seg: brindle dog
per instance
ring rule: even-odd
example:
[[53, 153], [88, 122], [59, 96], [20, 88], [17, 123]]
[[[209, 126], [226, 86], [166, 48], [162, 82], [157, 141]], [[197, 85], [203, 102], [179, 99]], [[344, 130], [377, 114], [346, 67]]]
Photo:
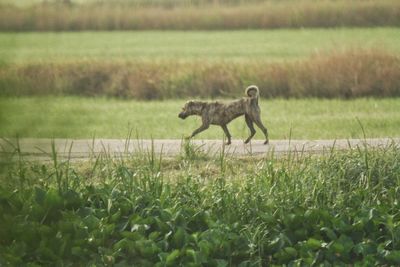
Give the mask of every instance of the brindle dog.
[[209, 128], [210, 124], [221, 126], [228, 139], [227, 145], [231, 144], [231, 135], [227, 127], [227, 124], [237, 117], [244, 115], [246, 123], [250, 131], [250, 136], [243, 142], [247, 144], [256, 133], [253, 123], [254, 123], [261, 129], [264, 134], [266, 139], [264, 144], [268, 144], [268, 132], [266, 128], [262, 123], [260, 117], [260, 109], [258, 104], [259, 90], [257, 86], [253, 85], [246, 88], [245, 92], [247, 96], [235, 101], [226, 104], [219, 102], [188, 101], [184, 106], [181, 113], [178, 114], [179, 118], [184, 119], [191, 115], [197, 115], [202, 117], [202, 124], [199, 128], [195, 130], [189, 138], [193, 137], [197, 134]]

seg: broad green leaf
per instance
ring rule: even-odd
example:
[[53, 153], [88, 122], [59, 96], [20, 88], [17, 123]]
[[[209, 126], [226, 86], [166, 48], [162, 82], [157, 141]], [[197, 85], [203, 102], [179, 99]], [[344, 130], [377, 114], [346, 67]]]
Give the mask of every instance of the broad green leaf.
[[322, 241], [315, 239], [311, 238], [309, 239], [308, 239], [306, 243], [308, 247], [312, 250], [317, 250], [317, 249], [321, 248], [322, 242]]
[[113, 214], [110, 219], [111, 222], [115, 223], [120, 219], [122, 212], [121, 214], [121, 210], [119, 210]]
[[337, 254], [341, 254], [345, 252], [345, 246], [339, 242], [337, 241], [333, 241], [327, 245], [327, 247], [332, 253]]
[[400, 250], [391, 250], [393, 251], [388, 251], [384, 257], [390, 264], [398, 265], [399, 267], [400, 263]]
[[138, 232], [134, 232], [124, 231], [120, 233], [122, 234], [121, 235], [126, 238], [133, 241], [139, 240], [144, 238], [145, 237]]
[[282, 249], [273, 255], [280, 263], [287, 263], [291, 260], [296, 258], [297, 254], [297, 250], [295, 248], [291, 247], [286, 247]]
[[180, 255], [180, 251], [177, 249], [173, 250], [166, 258], [166, 265], [169, 266], [173, 266], [176, 262], [178, 259]]
[[41, 188], [37, 186], [34, 188], [35, 192], [35, 200], [38, 204], [43, 205], [46, 197], [46, 191]]
[[198, 245], [201, 251], [202, 252], [208, 257], [212, 249], [212, 245], [207, 241], [205, 240], [201, 240]]
[[93, 215], [87, 215], [83, 220], [84, 224], [88, 227], [89, 231], [91, 231], [98, 228], [99, 226], [100, 220], [96, 217]]
[[332, 241], [337, 239], [337, 235], [335, 233], [331, 228], [327, 227], [323, 227], [319, 230], [323, 233], [328, 237], [328, 239]]
[[175, 246], [173, 247], [179, 248], [183, 247], [185, 245], [186, 237], [186, 232], [182, 227], [178, 227], [177, 231], [175, 233], [172, 238], [172, 244]]
[[228, 261], [227, 261], [223, 259], [218, 259], [216, 260], [217, 266], [218, 267], [225, 267], [229, 265]]
[[47, 191], [46, 196], [44, 200], [44, 204], [47, 208], [56, 209], [63, 206], [63, 199], [55, 189], [51, 189]]

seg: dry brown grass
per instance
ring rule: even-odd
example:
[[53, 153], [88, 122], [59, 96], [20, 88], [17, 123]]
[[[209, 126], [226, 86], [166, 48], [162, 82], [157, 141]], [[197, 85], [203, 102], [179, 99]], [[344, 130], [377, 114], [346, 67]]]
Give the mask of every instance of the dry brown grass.
[[260, 88], [262, 97], [309, 97], [332, 98], [377, 97], [389, 97], [400, 96], [400, 58], [387, 52], [376, 50], [354, 50], [334, 51], [330, 53], [315, 54], [310, 59], [286, 63], [270, 63], [250, 61], [241, 63], [195, 62], [178, 63], [170, 61], [155, 62], [87, 62], [13, 65], [0, 67], [0, 91], [2, 95], [68, 95], [101, 96], [141, 99], [160, 99], [193, 97], [210, 98], [225, 97], [234, 98], [243, 94], [243, 88], [249, 84], [257, 84]]
[[199, 6], [193, 5], [169, 6], [162, 5], [158, 6], [140, 6], [133, 4], [96, 4], [66, 5], [44, 4], [20, 8], [13, 6], [1, 6], [0, 11], [0, 31], [70, 31], [93, 30], [161, 30], [165, 29], [186, 30], [235, 29], [297, 28], [302, 27], [341, 27], [400, 26], [400, 2], [395, 0], [385, 0], [379, 1], [367, 0], [363, 1], [357, 0], [339, 0], [335, 1], [325, 0], [320, 1], [301, 0], [297, 1], [271, 1], [234, 5], [203, 5]]

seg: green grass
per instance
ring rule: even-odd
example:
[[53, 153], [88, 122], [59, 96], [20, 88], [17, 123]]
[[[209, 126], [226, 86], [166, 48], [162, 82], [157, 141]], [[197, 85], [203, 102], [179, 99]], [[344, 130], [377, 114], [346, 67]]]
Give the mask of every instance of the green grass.
[[54, 153], [52, 163], [30, 162], [16, 155], [16, 161], [0, 165], [0, 226], [0, 265], [11, 266], [179, 266], [399, 266], [400, 259], [400, 150], [394, 144], [376, 149], [364, 147], [344, 152], [334, 151], [319, 156], [291, 154], [279, 159], [269, 154], [264, 158], [234, 159], [223, 155], [198, 159], [185, 155], [167, 160], [151, 154], [132, 155], [127, 158], [112, 159], [103, 155], [82, 164], [59, 160]]
[[396, 53], [400, 53], [400, 28], [384, 28], [352, 29], [340, 28], [338, 29], [317, 29], [277, 30], [265, 31], [261, 30], [241, 31], [153, 31], [99, 32], [61, 33], [0, 33], [0, 58], [3, 63], [50, 62], [78, 61], [87, 60], [120, 60], [125, 61], [175, 59], [173, 60], [191, 60], [195, 59], [208, 60], [266, 60], [277, 61], [304, 58], [321, 51], [351, 48], [385, 48]]
[[[130, 130], [138, 134], [138, 138], [175, 138], [179, 139], [190, 134], [201, 122], [199, 117], [190, 117], [183, 121], [177, 116], [185, 101], [181, 100], [155, 101], [134, 101], [99, 98], [57, 97], [33, 97], [11, 98], [0, 98], [0, 136], [5, 137], [26, 137], [49, 138], [53, 137], [70, 138], [125, 138]], [[400, 114], [398, 110], [400, 98], [387, 99], [326, 100], [311, 99], [293, 100], [276, 99], [272, 100], [260, 99], [262, 119], [269, 130], [271, 139], [288, 139], [291, 131], [292, 139], [320, 139], [353, 138], [363, 137], [363, 133], [357, 119], [361, 121], [367, 137], [398, 137], [400, 132]], [[234, 139], [245, 139], [249, 133], [243, 118], [239, 118], [228, 125]], [[217, 126], [213, 126], [196, 138], [203, 139], [221, 139], [224, 131]], [[260, 139], [264, 138], [259, 129], [255, 138]]]

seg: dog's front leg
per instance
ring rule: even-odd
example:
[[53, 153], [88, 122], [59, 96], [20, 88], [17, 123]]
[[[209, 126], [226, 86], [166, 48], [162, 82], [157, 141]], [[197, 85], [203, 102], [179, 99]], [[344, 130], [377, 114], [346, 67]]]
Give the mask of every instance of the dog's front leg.
[[199, 128], [194, 131], [193, 132], [191, 136], [187, 138], [189, 139], [193, 137], [199, 133], [209, 128], [210, 124], [210, 120], [209, 122], [207, 115], [206, 117], [206, 114], [202, 114], [202, 124]]
[[194, 131], [193, 132], [189, 138], [189, 139], [193, 137], [199, 133], [209, 128], [209, 124], [205, 124], [203, 123], [199, 128]]

